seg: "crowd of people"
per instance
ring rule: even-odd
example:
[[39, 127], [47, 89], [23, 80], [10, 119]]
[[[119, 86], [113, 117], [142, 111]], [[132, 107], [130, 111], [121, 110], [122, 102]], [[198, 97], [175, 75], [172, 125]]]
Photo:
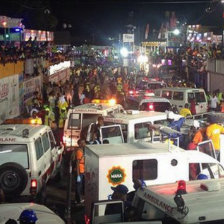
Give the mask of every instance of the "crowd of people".
[[26, 59], [34, 58], [38, 58], [42, 57], [46, 59], [51, 63], [55, 64], [65, 60], [70, 56], [67, 52], [65, 53], [57, 50], [55, 46], [48, 42], [40, 42], [36, 41], [36, 39], [32, 40], [31, 38], [27, 41], [16, 43], [12, 42], [0, 43], [0, 63], [4, 65], [7, 63], [17, 63], [18, 61], [22, 61]]

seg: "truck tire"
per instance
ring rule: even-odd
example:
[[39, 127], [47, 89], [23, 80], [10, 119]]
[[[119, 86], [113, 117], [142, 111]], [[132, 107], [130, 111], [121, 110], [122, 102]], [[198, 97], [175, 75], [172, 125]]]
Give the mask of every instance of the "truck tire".
[[26, 171], [25, 168], [20, 165], [16, 163], [10, 162], [6, 163], [5, 163], [0, 166], [0, 185], [6, 196], [12, 196], [19, 195], [23, 192], [27, 185], [28, 180], [28, 176]]

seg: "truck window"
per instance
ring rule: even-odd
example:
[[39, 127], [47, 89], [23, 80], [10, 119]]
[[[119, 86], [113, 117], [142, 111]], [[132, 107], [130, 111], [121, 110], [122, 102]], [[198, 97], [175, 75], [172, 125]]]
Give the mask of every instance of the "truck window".
[[8, 162], [12, 162], [17, 163], [24, 167], [26, 169], [30, 168], [29, 167], [28, 152], [27, 145], [23, 144], [8, 144], [10, 145], [5, 144], [1, 144], [0, 147], [0, 154], [1, 158], [0, 161], [0, 165], [1, 165]]
[[85, 127], [90, 126], [88, 125], [92, 123], [96, 123], [96, 122], [99, 116], [102, 116], [99, 114], [83, 114], [83, 117], [82, 128], [87, 128]]
[[35, 147], [36, 155], [36, 159], [39, 160], [42, 156], [44, 153], [43, 144], [42, 146], [41, 138], [38, 138], [35, 142]]
[[213, 145], [211, 139], [210, 141], [206, 141], [200, 144], [200, 143], [198, 144], [197, 149], [197, 150], [206, 154], [214, 158], [216, 158]]
[[128, 125], [127, 124], [123, 124], [108, 122], [104, 122], [104, 125], [107, 126], [117, 124], [121, 125], [121, 127], [124, 139], [124, 142], [127, 143], [128, 131]]
[[194, 97], [194, 93], [188, 93], [188, 103], [191, 103], [192, 99], [193, 100], [195, 96]]
[[173, 100], [181, 100], [179, 101], [183, 100], [183, 92], [174, 91], [173, 96]]
[[137, 123], [139, 124], [135, 124], [134, 128], [135, 134], [135, 139], [139, 139], [150, 138], [151, 136], [150, 128], [149, 127], [149, 123]]
[[53, 134], [50, 130], [49, 135], [50, 142], [51, 148], [52, 150], [56, 145], [55, 139]]
[[156, 159], [149, 159], [145, 160], [137, 160], [133, 161], [132, 167], [133, 171], [133, 179], [141, 179], [146, 181], [149, 180], [155, 180], [157, 178], [158, 172], [158, 163]]
[[117, 127], [107, 127], [103, 128], [102, 126], [102, 133], [103, 141], [107, 140], [109, 144], [118, 143], [123, 143], [122, 134], [119, 126], [115, 126]]
[[42, 140], [45, 153], [50, 147], [50, 143], [48, 137], [47, 132], [42, 136]]
[[68, 125], [68, 129], [79, 130], [81, 129], [81, 114], [75, 113], [71, 113], [69, 117]]
[[163, 91], [162, 92], [162, 97], [169, 99], [173, 98], [172, 97], [172, 91], [165, 90]]
[[195, 92], [195, 98], [197, 103], [199, 103], [206, 102], [206, 100], [204, 92]]
[[201, 173], [207, 175], [208, 179], [214, 179], [223, 178], [224, 176], [224, 169], [219, 164], [215, 163], [201, 163], [203, 164], [195, 163], [190, 163], [189, 166], [189, 179], [192, 180], [197, 180], [197, 176]]

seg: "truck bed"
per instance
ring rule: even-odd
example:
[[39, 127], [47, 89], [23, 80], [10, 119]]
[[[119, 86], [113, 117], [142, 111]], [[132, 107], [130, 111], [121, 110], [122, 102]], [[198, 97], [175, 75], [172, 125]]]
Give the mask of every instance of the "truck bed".
[[[224, 178], [216, 180], [201, 180], [186, 182], [186, 188], [187, 194], [183, 194], [182, 197], [185, 203], [186, 208], [184, 213], [177, 211], [177, 206], [174, 200], [176, 193], [177, 187], [177, 183], [172, 184], [158, 185], [150, 186], [143, 190], [139, 190], [138, 193], [139, 197], [158, 208], [165, 213], [176, 220], [181, 223], [196, 223], [210, 221], [220, 220], [224, 219]], [[202, 184], [208, 188], [207, 190], [201, 187]]]

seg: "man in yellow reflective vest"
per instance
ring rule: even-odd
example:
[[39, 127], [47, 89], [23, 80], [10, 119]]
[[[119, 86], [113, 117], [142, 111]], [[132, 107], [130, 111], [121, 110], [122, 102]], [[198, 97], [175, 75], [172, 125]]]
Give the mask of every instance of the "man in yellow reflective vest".
[[53, 111], [48, 107], [46, 107], [45, 110], [44, 125], [50, 126], [51, 127], [52, 122], [55, 121], [55, 115]]

